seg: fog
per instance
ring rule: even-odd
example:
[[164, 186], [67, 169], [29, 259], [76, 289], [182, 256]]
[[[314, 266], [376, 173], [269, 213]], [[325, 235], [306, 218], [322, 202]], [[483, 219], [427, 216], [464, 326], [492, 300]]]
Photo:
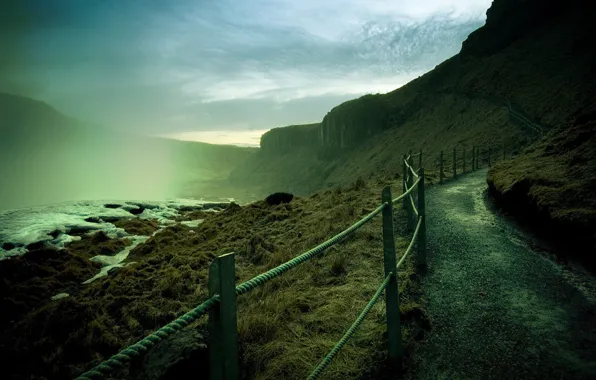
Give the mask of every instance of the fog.
[[73, 200], [106, 199], [151, 199], [158, 200], [176, 196], [176, 169], [170, 145], [157, 140], [93, 133], [75, 135], [61, 134], [50, 136], [45, 134], [34, 136], [21, 136], [17, 139], [5, 139], [0, 146], [0, 209], [10, 209]]
[[[388, 91], [401, 86], [457, 52], [465, 37], [484, 22], [484, 11], [491, 0], [473, 1], [442, 0], [410, 1], [397, 5], [352, 1], [343, 6], [312, 1], [301, 3], [281, 0], [275, 8], [260, 0], [208, 2], [125, 2], [119, 1], [5, 0], [0, 3], [0, 210], [72, 200], [95, 199], [161, 199], [179, 196], [208, 197], [200, 185], [208, 185], [214, 194], [222, 194], [220, 188], [232, 169], [247, 159], [247, 150], [222, 148], [147, 137], [163, 136], [256, 146], [258, 132], [281, 126], [321, 121], [327, 112], [336, 105], [366, 93]], [[334, 10], [342, 13], [331, 21], [314, 17]]]

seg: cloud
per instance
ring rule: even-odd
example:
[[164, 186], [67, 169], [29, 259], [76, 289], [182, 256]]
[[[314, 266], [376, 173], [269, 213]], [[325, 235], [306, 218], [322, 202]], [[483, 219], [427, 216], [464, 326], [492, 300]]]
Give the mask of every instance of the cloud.
[[469, 33], [483, 24], [485, 11], [491, 0], [406, 0], [398, 1], [362, 0], [331, 1], [309, 0], [213, 0], [168, 2], [122, 1], [29, 0], [39, 6], [46, 18], [36, 20], [26, 34], [28, 61], [20, 67], [24, 76], [45, 85], [38, 95], [72, 116], [132, 130], [163, 133], [196, 130], [263, 128], [321, 120], [327, 111], [339, 102], [369, 92], [383, 92], [395, 89], [456, 53]]

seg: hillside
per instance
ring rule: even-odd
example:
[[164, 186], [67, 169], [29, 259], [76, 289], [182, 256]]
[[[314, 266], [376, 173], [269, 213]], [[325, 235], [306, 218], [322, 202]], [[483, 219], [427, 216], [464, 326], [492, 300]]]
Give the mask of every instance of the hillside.
[[596, 201], [596, 114], [593, 109], [590, 113], [585, 114], [555, 129], [542, 140], [527, 149], [516, 159], [495, 165], [488, 173], [489, 191], [502, 207], [506, 211], [520, 218], [522, 222], [529, 225], [565, 255], [564, 259], [580, 258], [583, 263], [596, 270]]
[[[277, 189], [292, 190], [300, 194], [374, 175], [383, 177], [392, 176], [399, 171], [398, 157], [409, 149], [436, 152], [442, 149], [449, 151], [455, 146], [469, 148], [473, 145], [507, 145], [513, 153], [542, 135], [510, 119], [507, 103], [542, 127], [543, 132], [561, 126], [586, 111], [596, 97], [595, 49], [590, 49], [590, 36], [595, 35], [593, 24], [588, 16], [593, 6], [580, 1], [560, 2], [531, 0], [520, 3], [512, 0], [495, 1], [487, 13], [486, 25], [475, 31], [464, 41], [460, 53], [440, 64], [433, 70], [391, 93], [365, 96], [337, 106], [326, 115], [319, 128], [318, 146], [301, 147], [272, 156], [260, 152], [231, 174], [233, 183], [260, 186], [263, 193]], [[433, 156], [426, 166], [432, 166], [437, 159]]]
[[28, 98], [0, 93], [0, 174], [4, 184], [0, 189], [0, 209], [6, 209], [71, 200], [92, 199], [162, 199], [166, 197], [224, 197], [231, 196], [221, 189], [231, 170], [252, 155], [255, 149], [162, 139], [134, 135], [78, 121], [62, 114], [45, 103]]
[[273, 128], [262, 135], [260, 142], [260, 146], [264, 152], [276, 154], [285, 153], [304, 147], [312, 148], [316, 148], [318, 144], [320, 123], [313, 123], [315, 124], [295, 125], [278, 128]]

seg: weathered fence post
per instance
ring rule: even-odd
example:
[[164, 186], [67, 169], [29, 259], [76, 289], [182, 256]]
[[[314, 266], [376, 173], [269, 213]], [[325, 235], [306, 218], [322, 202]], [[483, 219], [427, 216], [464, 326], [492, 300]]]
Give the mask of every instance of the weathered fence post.
[[457, 156], [456, 153], [456, 149], [454, 146], [453, 151], [453, 177], [455, 180], [457, 173], [456, 164], [456, 160]]
[[210, 379], [239, 380], [238, 347], [236, 303], [235, 282], [235, 267], [234, 252], [217, 257], [212, 263], [209, 270], [208, 288], [210, 297], [218, 293], [221, 301], [209, 311], [209, 344], [210, 366]]
[[383, 225], [382, 229], [383, 233], [384, 269], [385, 277], [392, 273], [393, 274], [385, 290], [386, 300], [387, 342], [389, 359], [399, 359], [403, 354], [401, 327], [398, 290], [394, 232], [391, 188], [388, 186], [382, 190], [382, 202], [387, 204], [382, 211]]
[[444, 172], [443, 167], [444, 161], [443, 154], [443, 150], [441, 150], [440, 153], [440, 179], [439, 183], [442, 184], [443, 184]]
[[464, 146], [463, 151], [463, 166], [462, 173], [465, 174], [466, 172], [466, 149]]
[[423, 273], [426, 268], [427, 263], [426, 256], [426, 221], [425, 206], [424, 169], [420, 168], [418, 171], [420, 181], [418, 185], [418, 212], [420, 220], [421, 225], [418, 234], [418, 240], [417, 244], [418, 250], [418, 255], [417, 266]]
[[491, 165], [491, 148], [489, 145], [488, 152], [488, 166], [490, 169]]
[[[407, 191], [408, 177], [409, 172], [407, 171], [409, 170], [406, 163], [407, 157], [408, 156], [404, 154], [403, 156], [403, 160], [402, 164], [403, 168], [403, 190], [404, 194]], [[407, 196], [403, 198], [403, 208], [406, 212], [407, 216], [406, 214], [407, 219], [409, 219], [412, 211], [411, 209], [411, 205]]]
[[[409, 207], [408, 217], [407, 222], [407, 228], [410, 232], [414, 227], [414, 212], [410, 198], [411, 196], [412, 198], [413, 190], [408, 197], [404, 197], [409, 199], [407, 203]], [[410, 154], [408, 162], [409, 167], [408, 170], [408, 181], [407, 185], [408, 189], [412, 188], [414, 183], [413, 166], [413, 159]]]
[[418, 168], [421, 168], [422, 166], [422, 160], [423, 162], [422, 155], [422, 149], [420, 149], [418, 163]]

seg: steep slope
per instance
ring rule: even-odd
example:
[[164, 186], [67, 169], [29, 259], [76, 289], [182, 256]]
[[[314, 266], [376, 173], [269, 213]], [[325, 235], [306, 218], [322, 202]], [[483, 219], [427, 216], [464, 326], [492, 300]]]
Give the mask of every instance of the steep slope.
[[[396, 158], [411, 148], [437, 153], [441, 149], [451, 150], [454, 145], [470, 148], [471, 144], [500, 146], [505, 143], [511, 151], [534, 140], [543, 133], [509, 119], [508, 104], [546, 131], [565, 122], [590, 104], [596, 95], [594, 50], [590, 48], [590, 36], [595, 34], [589, 15], [593, 5], [577, 0], [564, 2], [529, 0], [522, 2], [510, 0], [495, 0], [487, 13], [487, 24], [471, 34], [463, 44], [461, 52], [423, 76], [388, 94], [366, 96], [343, 104], [330, 111], [321, 124], [318, 148], [291, 151], [272, 157], [258, 154], [231, 175], [235, 183], [253, 184], [267, 190], [292, 188], [300, 193], [374, 174], [392, 175], [399, 170]], [[435, 155], [427, 165], [431, 166], [436, 159]]]
[[583, 115], [568, 123], [563, 124], [549, 133], [545, 138], [525, 150], [516, 159], [495, 165], [488, 173], [489, 192], [504, 209], [520, 219], [549, 240], [557, 249], [558, 253], [564, 255], [564, 259], [577, 258], [596, 271], [596, 107], [592, 112]]
[[260, 145], [263, 151], [265, 152], [278, 154], [288, 152], [303, 147], [315, 148], [318, 144], [318, 139], [320, 123], [311, 124], [288, 126], [281, 128], [275, 128], [270, 130], [263, 134], [260, 141]]
[[[226, 179], [232, 169], [252, 155], [255, 149], [186, 142], [132, 135], [81, 122], [63, 115], [45, 103], [28, 98], [0, 93], [0, 174], [2, 181], [0, 188], [0, 209], [15, 208], [62, 201], [88, 199], [115, 199], [130, 198], [161, 199], [165, 197], [187, 196], [206, 197], [226, 196], [225, 192], [216, 191], [218, 183]], [[207, 187], [211, 193], [206, 193]]]

